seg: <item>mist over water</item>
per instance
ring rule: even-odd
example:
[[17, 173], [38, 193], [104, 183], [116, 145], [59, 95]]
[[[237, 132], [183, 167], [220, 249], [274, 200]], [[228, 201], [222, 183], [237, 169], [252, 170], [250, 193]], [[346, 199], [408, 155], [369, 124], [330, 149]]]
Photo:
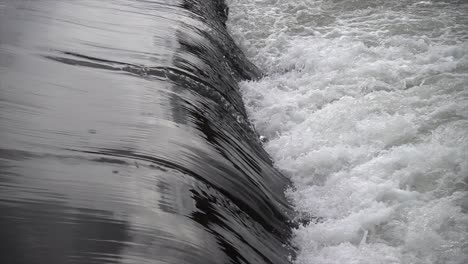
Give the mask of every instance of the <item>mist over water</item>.
[[231, 33], [250, 59], [265, 72], [265, 77], [257, 81], [240, 83], [250, 118], [260, 134], [269, 138], [265, 146], [280, 170], [292, 179], [294, 187], [287, 193], [301, 215], [315, 220], [295, 230], [294, 244], [300, 249], [295, 263], [467, 263], [468, 259], [468, 4], [464, 1], [379, 1], [347, 0], [337, 1], [287, 0], [253, 1], [231, 0], [228, 26]]

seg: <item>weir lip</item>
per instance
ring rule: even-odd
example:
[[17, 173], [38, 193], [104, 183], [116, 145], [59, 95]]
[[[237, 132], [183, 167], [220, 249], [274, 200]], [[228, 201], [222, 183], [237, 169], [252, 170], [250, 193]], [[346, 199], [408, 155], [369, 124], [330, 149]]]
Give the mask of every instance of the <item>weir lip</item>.
[[0, 119], [0, 233], [6, 242], [0, 253], [0, 263], [289, 263], [293, 248], [289, 247], [291, 207], [283, 195], [290, 182], [274, 168], [259, 139], [249, 122], [238, 89], [238, 81], [258, 78], [261, 72], [248, 61], [226, 31], [227, 10], [223, 1], [101, 1], [7, 0], [0, 15], [0, 105], [2, 112]]

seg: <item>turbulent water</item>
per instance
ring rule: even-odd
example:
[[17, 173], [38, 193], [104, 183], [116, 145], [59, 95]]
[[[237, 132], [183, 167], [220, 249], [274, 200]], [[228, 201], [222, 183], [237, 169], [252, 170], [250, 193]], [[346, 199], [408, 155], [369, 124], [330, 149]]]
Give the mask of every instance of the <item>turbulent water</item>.
[[291, 178], [295, 186], [287, 193], [298, 211], [312, 222], [295, 230], [294, 241], [299, 250], [295, 263], [468, 263], [468, 5], [465, 1], [312, 0], [260, 0], [256, 1], [230, 0], [229, 28], [238, 43], [252, 61], [264, 71], [265, 77], [258, 81], [240, 83], [251, 121], [268, 140], [265, 146], [279, 169]]

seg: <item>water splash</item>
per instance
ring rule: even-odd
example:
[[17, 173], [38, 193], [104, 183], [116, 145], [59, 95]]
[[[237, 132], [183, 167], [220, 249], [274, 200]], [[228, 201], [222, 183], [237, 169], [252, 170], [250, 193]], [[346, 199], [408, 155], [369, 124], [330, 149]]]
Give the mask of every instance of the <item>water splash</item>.
[[279, 169], [291, 177], [296, 187], [287, 193], [302, 214], [321, 219], [295, 229], [295, 241], [300, 250], [296, 263], [465, 263], [468, 258], [468, 217], [467, 213], [468, 185], [468, 21], [468, 5], [462, 1], [312, 1], [308, 0], [286, 1], [260, 1], [250, 2], [231, 0], [228, 27], [248, 56], [267, 74], [262, 80], [240, 84], [250, 118], [259, 132], [270, 139], [265, 145]]

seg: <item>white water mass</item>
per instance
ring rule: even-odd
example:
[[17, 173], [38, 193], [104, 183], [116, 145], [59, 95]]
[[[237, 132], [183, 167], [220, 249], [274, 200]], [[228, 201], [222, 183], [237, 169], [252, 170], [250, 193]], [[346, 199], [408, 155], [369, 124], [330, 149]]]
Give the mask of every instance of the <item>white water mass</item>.
[[281, 171], [292, 179], [294, 187], [286, 193], [302, 216], [314, 219], [309, 224], [294, 230], [293, 244], [298, 248], [297, 264], [314, 263], [413, 263], [468, 264], [468, 1], [356, 0], [229, 0], [229, 30], [246, 54], [266, 75], [261, 80], [241, 83], [242, 92], [249, 115], [258, 132], [268, 138], [265, 147]]

